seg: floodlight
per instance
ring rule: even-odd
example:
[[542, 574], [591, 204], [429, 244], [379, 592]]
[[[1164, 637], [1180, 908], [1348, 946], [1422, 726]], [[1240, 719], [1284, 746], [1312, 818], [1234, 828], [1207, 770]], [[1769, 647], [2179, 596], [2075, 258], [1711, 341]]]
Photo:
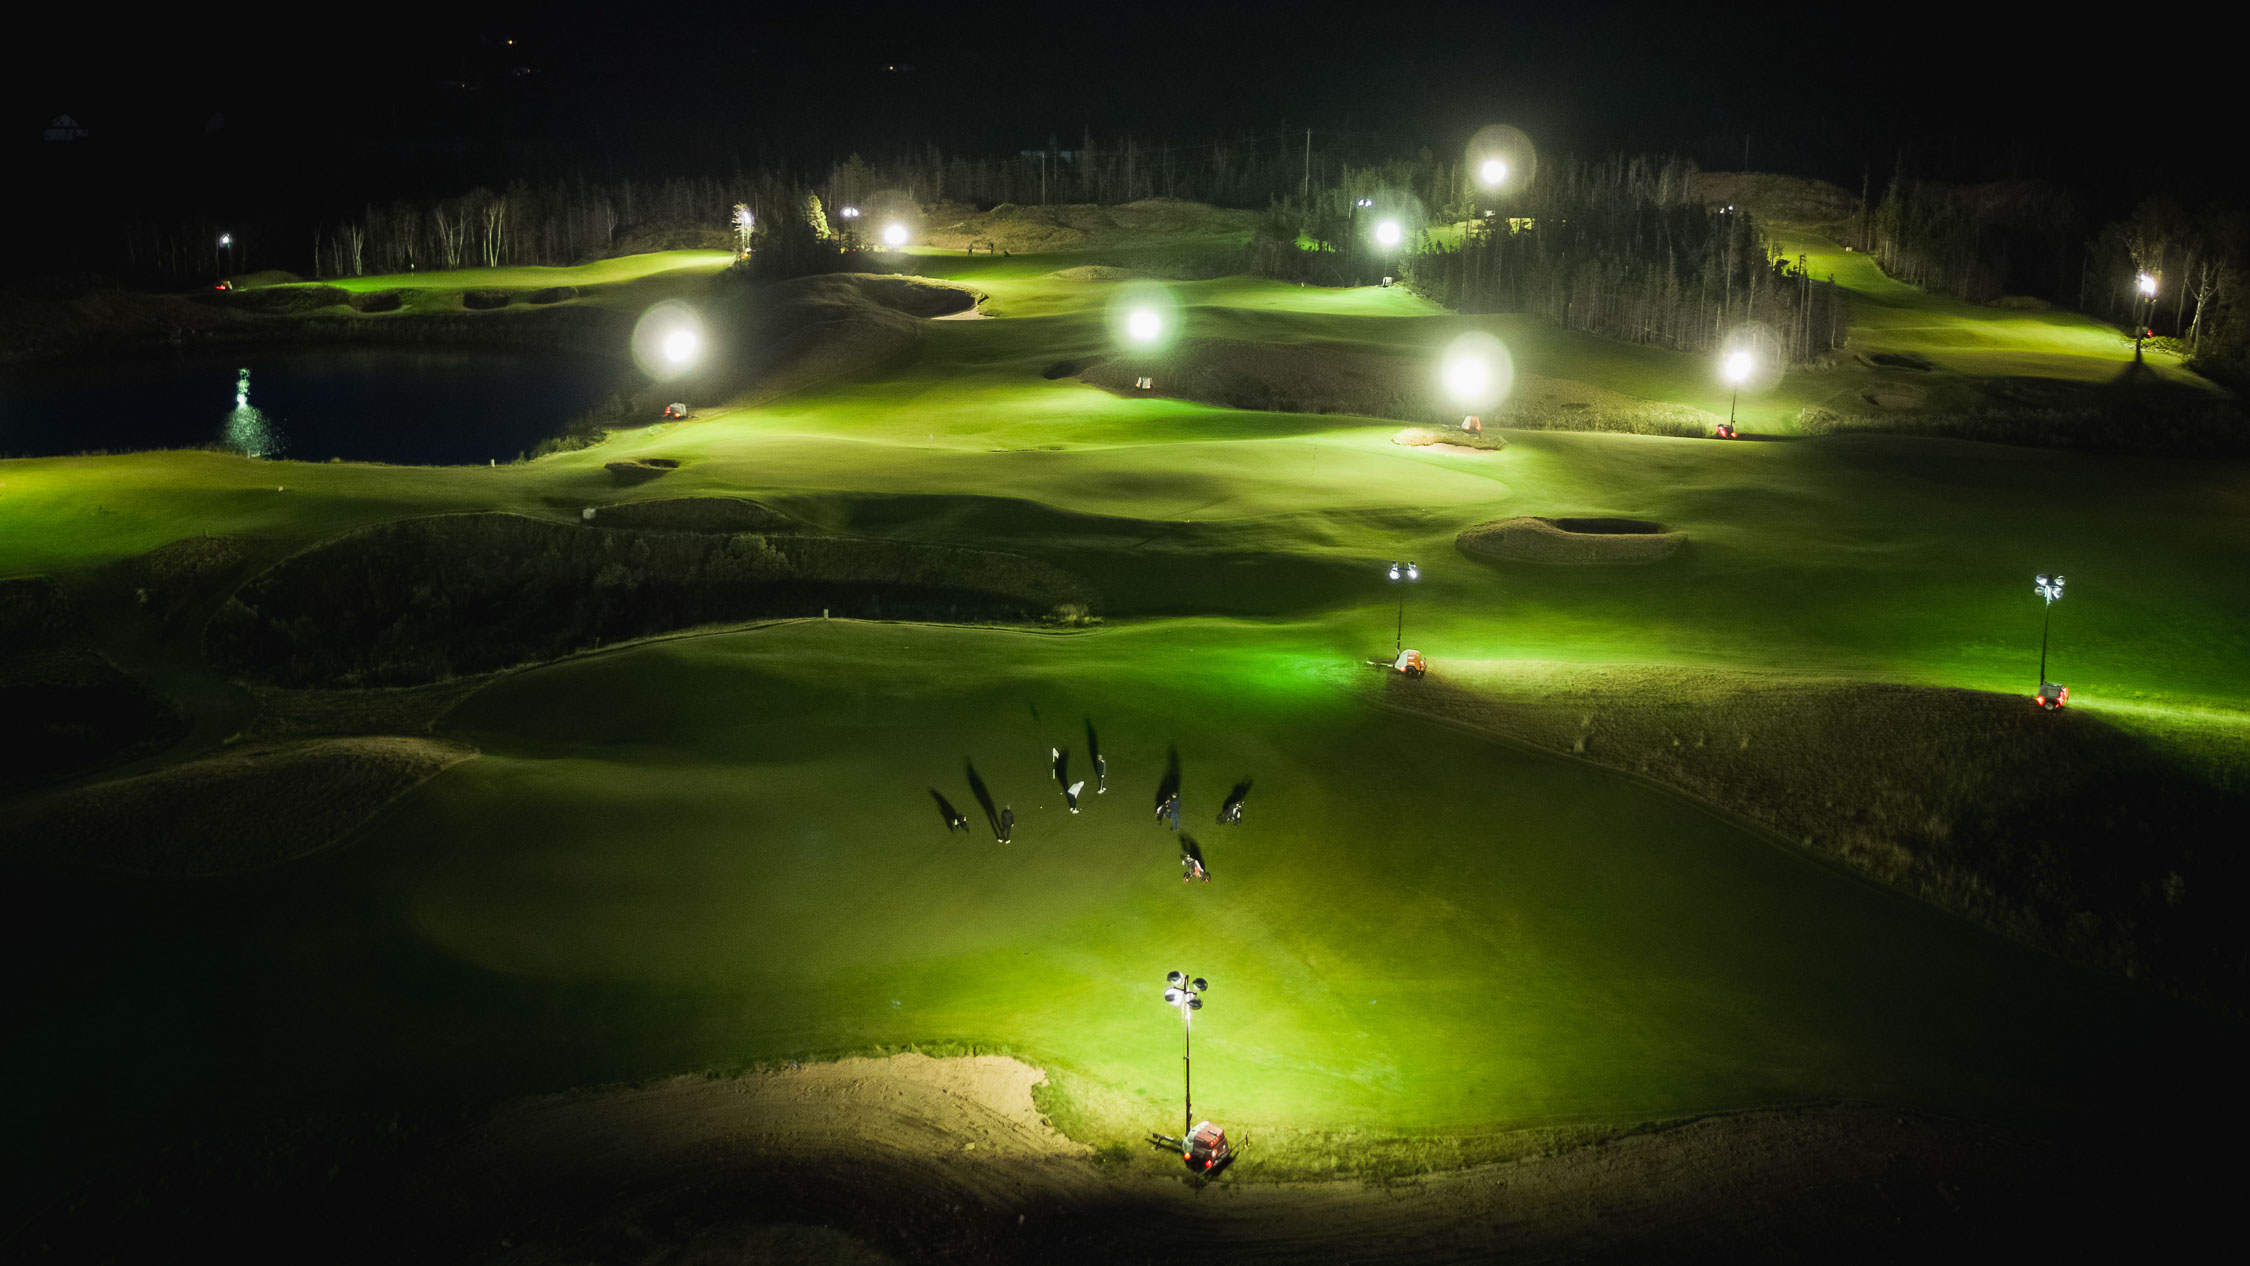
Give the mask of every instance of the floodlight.
[[886, 245], [895, 248], [904, 246], [908, 239], [908, 230], [902, 225], [894, 223], [886, 227], [883, 232], [883, 239]]
[[1398, 245], [1402, 237], [1401, 228], [1395, 220], [1384, 220], [1375, 227], [1375, 239], [1381, 246], [1390, 247]]
[[219, 240], [220, 246], [231, 246], [231, 234], [221, 234]]
[[840, 217], [848, 219], [858, 218], [861, 213], [858, 207], [846, 205], [840, 209]]
[[1360, 208], [1371, 208], [1373, 204], [1373, 198], [1362, 197], [1356, 200], [1355, 205]]
[[654, 305], [641, 315], [634, 327], [630, 344], [633, 360], [642, 372], [658, 380], [673, 379], [709, 366], [709, 354], [706, 348], [708, 337], [702, 318], [693, 306], [677, 300], [667, 300]]
[[1191, 983], [1191, 987], [1198, 992], [1208, 989], [1208, 981], [1203, 978], [1197, 977]]
[[2065, 578], [2059, 574], [2051, 577], [2043, 574], [2035, 577], [2035, 592], [2039, 593], [2050, 604], [2063, 596]]
[[2153, 298], [2157, 292], [2157, 279], [2150, 273], [2144, 271], [2137, 274], [2136, 285], [2142, 295]]
[[1508, 168], [1503, 160], [1495, 158], [1485, 160], [1480, 166], [1480, 178], [1485, 185], [1495, 187], [1506, 181]]
[[1190, 1011], [1199, 1010], [1203, 1007], [1203, 1002], [1200, 996], [1190, 994], [1187, 1005]]
[[1393, 581], [1398, 581], [1401, 577], [1401, 572], [1399, 564], [1394, 561], [1390, 563], [1388, 570], [1388, 578]]
[[1412, 562], [1407, 565], [1406, 574], [1407, 581], [1418, 581], [1419, 577], [1418, 565]]
[[1181, 995], [1178, 989], [1171, 988], [1167, 988], [1164, 993], [1164, 1000], [1169, 1004], [1177, 1004], [1180, 1000]]
[[1132, 341], [1143, 343], [1154, 341], [1162, 333], [1162, 318], [1153, 308], [1137, 308], [1129, 313], [1126, 324], [1127, 334]]
[[1175, 970], [1168, 973], [1166, 978], [1167, 984], [1176, 987], [1184, 983], [1185, 978], [1183, 973]]
[[1729, 382], [1738, 386], [1750, 376], [1753, 366], [1753, 359], [1748, 351], [1733, 351], [1726, 356], [1724, 364], [1724, 374]]
[[1457, 354], [1446, 361], [1443, 367], [1443, 378], [1449, 393], [1462, 403], [1473, 405], [1483, 403], [1489, 395], [1492, 383], [1492, 373], [1490, 364], [1480, 356], [1472, 354]]

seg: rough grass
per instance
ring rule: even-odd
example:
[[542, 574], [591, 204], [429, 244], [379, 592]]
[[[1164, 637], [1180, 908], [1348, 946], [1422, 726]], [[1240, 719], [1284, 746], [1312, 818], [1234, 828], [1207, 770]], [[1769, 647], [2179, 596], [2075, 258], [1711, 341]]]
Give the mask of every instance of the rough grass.
[[1459, 532], [1455, 543], [1462, 554], [1481, 561], [1524, 562], [1547, 564], [1646, 564], [1669, 558], [1686, 543], [1686, 534], [1666, 530], [1659, 524], [1628, 520], [1596, 519], [1560, 519], [1531, 516], [1518, 516], [1475, 525]]
[[165, 746], [185, 727], [186, 720], [171, 702], [119, 670], [87, 640], [61, 588], [46, 577], [0, 580], [0, 791], [52, 780]]
[[754, 500], [726, 497], [693, 497], [634, 502], [598, 508], [596, 521], [602, 526], [645, 530], [730, 533], [747, 532], [785, 532], [805, 530], [806, 524]]
[[237, 576], [258, 545], [245, 537], [200, 535], [176, 540], [128, 562], [128, 570], [138, 607], [159, 626], [168, 629], [202, 602], [216, 595], [224, 585]]
[[609, 643], [706, 624], [823, 615], [984, 621], [1052, 619], [1059, 610], [1081, 619], [1094, 597], [1085, 583], [1052, 567], [1018, 556], [908, 542], [651, 531], [563, 525], [501, 513], [408, 520], [356, 533], [285, 560], [245, 585], [215, 616], [209, 637], [213, 657], [248, 676], [282, 685], [413, 685], [553, 659]]
[[2196, 776], [2143, 737], [2086, 708], [2040, 713], [2026, 696], [1702, 672], [1480, 661], [1451, 664], [1410, 690], [1390, 690], [1389, 701], [1670, 784], [1879, 881], [2019, 939], [2240, 1012], [2250, 984], [2250, 940], [2233, 907], [2250, 867], [2213, 829], [2250, 812], [2250, 790]]
[[2142, 405], [2077, 401], [2050, 407], [2002, 401], [1958, 412], [1922, 410], [1923, 394], [1910, 386], [1869, 388], [1866, 401], [1890, 411], [1878, 413], [1839, 412], [1823, 408], [1806, 408], [1797, 419], [1797, 430], [1808, 435], [1883, 433], [2108, 452], [2237, 457], [2250, 452], [2250, 416], [2231, 403], [2215, 402], [2155, 409]]
[[77, 788], [12, 808], [0, 830], [0, 856], [84, 864], [173, 877], [209, 876], [271, 866], [322, 850], [367, 822], [398, 796], [474, 752], [464, 745], [425, 738], [386, 736], [329, 739], [237, 748], [137, 776]]

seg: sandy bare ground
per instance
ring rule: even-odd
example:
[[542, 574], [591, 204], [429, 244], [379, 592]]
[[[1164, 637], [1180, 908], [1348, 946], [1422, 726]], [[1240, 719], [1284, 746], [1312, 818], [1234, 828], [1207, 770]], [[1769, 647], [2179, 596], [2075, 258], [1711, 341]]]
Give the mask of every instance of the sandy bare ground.
[[[2085, 1184], [2049, 1148], [1972, 1126], [1870, 1108], [1829, 1108], [1708, 1118], [1550, 1155], [1380, 1185], [1258, 1183], [1251, 1159], [1216, 1181], [1196, 1181], [1153, 1155], [1106, 1162], [1045, 1124], [1030, 1098], [1039, 1071], [1001, 1056], [937, 1059], [911, 1053], [723, 1078], [692, 1077], [520, 1101], [431, 1127], [361, 1126], [189, 1148], [56, 1201], [0, 1242], [0, 1255], [33, 1260], [126, 1259], [161, 1244], [173, 1258], [210, 1245], [241, 1259], [583, 1262], [1185, 1261], [1901, 1260], [2096, 1242], [2112, 1230], [2104, 1215], [2133, 1204], [2113, 1177]], [[2164, 1218], [2147, 1244], [2181, 1232], [2182, 1222]]]

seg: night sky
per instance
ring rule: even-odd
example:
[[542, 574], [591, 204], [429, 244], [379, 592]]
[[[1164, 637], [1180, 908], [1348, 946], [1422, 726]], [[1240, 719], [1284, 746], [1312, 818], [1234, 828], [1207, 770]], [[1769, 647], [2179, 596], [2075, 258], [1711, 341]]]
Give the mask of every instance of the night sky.
[[2073, 186], [2096, 216], [2120, 215], [2160, 182], [2188, 199], [2238, 191], [2242, 165], [2214, 141], [2228, 118], [2225, 77], [2196, 74], [2176, 56], [2139, 51], [2125, 11], [2099, 30], [1996, 15], [1971, 6], [1867, 8], [1459, 4], [1298, 7], [1066, 3], [980, 6], [572, 4], [294, 8], [283, 17], [214, 8], [134, 16], [84, 6], [47, 6], [14, 22], [20, 56], [5, 88], [8, 152], [22, 158], [50, 117], [69, 112], [110, 149], [150, 157], [166, 187], [193, 186], [214, 151], [235, 155], [227, 187], [253, 194], [275, 180], [316, 184], [332, 200], [444, 191], [521, 175], [660, 175], [780, 162], [806, 169], [843, 154], [933, 143], [949, 153], [998, 154], [1093, 136], [1190, 143], [1246, 132], [1344, 134], [1383, 152], [1446, 151], [1485, 121], [1514, 121], [1553, 149], [1675, 152], [1715, 170], [1750, 166], [1879, 185], [1901, 151], [1916, 173], [1960, 180], [2035, 175]]

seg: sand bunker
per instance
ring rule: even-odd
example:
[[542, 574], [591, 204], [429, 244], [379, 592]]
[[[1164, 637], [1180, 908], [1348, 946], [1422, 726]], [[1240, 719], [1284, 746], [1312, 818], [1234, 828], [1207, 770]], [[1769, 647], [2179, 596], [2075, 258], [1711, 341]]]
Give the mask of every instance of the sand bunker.
[[1463, 530], [1456, 538], [1457, 547], [1467, 556], [1482, 560], [1557, 564], [1652, 563], [1671, 556], [1686, 542], [1686, 536], [1649, 521], [1619, 518], [1554, 518], [1523, 516], [1486, 522]]
[[1392, 443], [1407, 447], [1423, 448], [1455, 455], [1490, 456], [1507, 446], [1507, 440], [1495, 432], [1465, 432], [1455, 429], [1440, 430], [1410, 427], [1402, 430], [1392, 437]]

